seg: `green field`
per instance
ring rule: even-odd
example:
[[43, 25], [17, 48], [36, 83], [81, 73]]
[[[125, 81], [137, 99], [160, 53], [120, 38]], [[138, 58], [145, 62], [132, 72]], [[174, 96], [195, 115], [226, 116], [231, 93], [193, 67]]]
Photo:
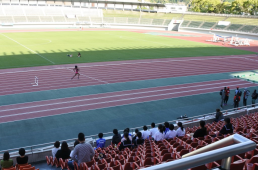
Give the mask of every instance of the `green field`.
[[[252, 54], [252, 52], [217, 46], [183, 40], [146, 34], [122, 31], [70, 31], [66, 32], [41, 32], [19, 33], [2, 33], [0, 36], [0, 44], [1, 48], [0, 55], [0, 68], [10, 68], [25, 67], [49, 65], [54, 65], [74, 63], [99, 62], [104, 61], [132, 60], [139, 59], [169, 58], [182, 57], [210, 56], [227, 55]], [[78, 51], [82, 54], [81, 58], [76, 57]], [[66, 56], [68, 54], [73, 54], [72, 58]]]

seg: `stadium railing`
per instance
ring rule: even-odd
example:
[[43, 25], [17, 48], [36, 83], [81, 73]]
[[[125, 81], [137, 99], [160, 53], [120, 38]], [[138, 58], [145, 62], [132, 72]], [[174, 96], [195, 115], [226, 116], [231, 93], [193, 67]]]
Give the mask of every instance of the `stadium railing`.
[[235, 134], [216, 142], [189, 153], [182, 156], [182, 159], [175, 160], [167, 163], [156, 165], [146, 168], [144, 169], [147, 170], [162, 170], [181, 169], [179, 170], [191, 168], [199, 166], [218, 160], [222, 160], [221, 168], [225, 170], [230, 170], [231, 161], [231, 157], [238, 154], [244, 153], [248, 151], [253, 150], [256, 148], [256, 143], [240, 135], [236, 134]]
[[[52, 150], [54, 142], [55, 141], [36, 145], [26, 146], [22, 147], [26, 150], [26, 154], [30, 156], [32, 161], [36, 158], [40, 161], [44, 160], [46, 153], [51, 153], [51, 148]], [[194, 126], [198, 125], [200, 120], [204, 120], [207, 122], [205, 123], [210, 123], [214, 121], [215, 116], [216, 112], [211, 112], [213, 113], [204, 114], [182, 119], [178, 119], [170, 121], [167, 121], [171, 124], [175, 124], [173, 125], [177, 126], [177, 122], [180, 121], [183, 123], [185, 128]], [[244, 106], [237, 109], [232, 108], [224, 111], [224, 116], [231, 117], [237, 117], [241, 115], [244, 115], [255, 112], [258, 112], [258, 102], [253, 108], [252, 105], [250, 105]], [[15, 157], [18, 156], [18, 152], [19, 148], [12, 148], [14, 149], [1, 150], [0, 153], [0, 160], [2, 157], [3, 153], [7, 151], [10, 152], [11, 157]], [[94, 144], [97, 138], [98, 140], [98, 136], [97, 134], [95, 135], [85, 136], [86, 142], [90, 142], [93, 146]], [[109, 145], [111, 141], [113, 134], [113, 132], [106, 132], [108, 133], [103, 133], [106, 140], [107, 140], [106, 145]], [[67, 142], [69, 147], [72, 147], [74, 142], [77, 138], [71, 138], [73, 139], [60, 140], [60, 142], [65, 141]], [[141, 127], [135, 127], [130, 129], [132, 134], [134, 134], [135, 129], [142, 129], [142, 125]], [[124, 130], [119, 130], [119, 133], [122, 134]], [[160, 123], [156, 123], [157, 125], [159, 124], [163, 124], [164, 122]], [[148, 129], [150, 129], [150, 125], [147, 125]]]

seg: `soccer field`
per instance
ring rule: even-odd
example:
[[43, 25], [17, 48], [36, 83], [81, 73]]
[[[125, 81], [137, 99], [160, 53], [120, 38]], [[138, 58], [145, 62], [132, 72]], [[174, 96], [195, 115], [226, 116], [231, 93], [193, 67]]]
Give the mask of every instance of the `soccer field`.
[[[109, 61], [130, 60], [143, 59], [166, 58], [186, 57], [207, 56], [232, 55], [249, 54], [253, 54], [253, 52], [223, 47], [201, 43], [160, 36], [134, 32], [122, 31], [62, 31], [60, 32], [31, 32], [9, 33], [1, 33], [0, 38], [0, 44], [1, 48], [0, 55], [0, 69], [8, 68], [27, 67], [49, 65], [53, 65], [79, 63]], [[76, 57], [78, 52], [80, 52], [82, 56], [81, 58]], [[67, 57], [67, 54], [72, 54], [74, 57]]]

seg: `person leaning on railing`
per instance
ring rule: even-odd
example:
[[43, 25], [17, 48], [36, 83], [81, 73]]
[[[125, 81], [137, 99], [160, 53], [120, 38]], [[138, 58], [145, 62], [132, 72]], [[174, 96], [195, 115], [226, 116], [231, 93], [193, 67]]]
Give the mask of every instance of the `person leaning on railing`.
[[13, 167], [13, 160], [11, 159], [10, 158], [9, 152], [4, 152], [3, 156], [3, 160], [1, 160], [1, 165], [2, 169], [10, 168]]

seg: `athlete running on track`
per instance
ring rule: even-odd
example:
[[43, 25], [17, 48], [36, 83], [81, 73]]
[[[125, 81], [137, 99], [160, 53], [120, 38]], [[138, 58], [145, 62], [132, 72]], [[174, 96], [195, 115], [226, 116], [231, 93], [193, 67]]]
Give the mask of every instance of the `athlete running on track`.
[[79, 69], [75, 64], [75, 68], [72, 70], [76, 73], [75, 74], [71, 79], [73, 79], [77, 74], [78, 76], [78, 80], [80, 75], [79, 73]]

